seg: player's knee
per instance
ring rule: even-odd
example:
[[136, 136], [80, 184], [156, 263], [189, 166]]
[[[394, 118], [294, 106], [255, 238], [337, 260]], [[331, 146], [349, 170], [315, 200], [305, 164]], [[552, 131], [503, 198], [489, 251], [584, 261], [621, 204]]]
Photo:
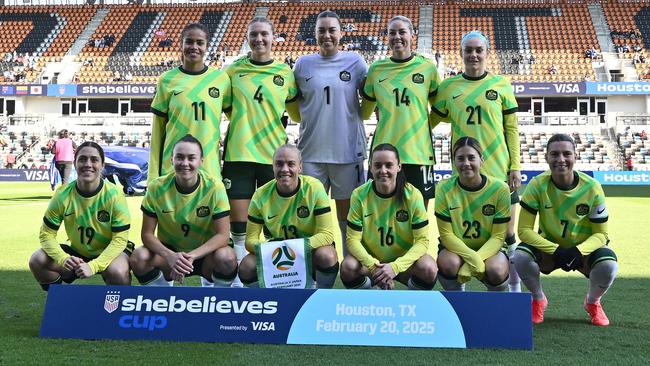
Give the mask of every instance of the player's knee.
[[440, 252], [437, 262], [437, 267], [439, 272], [445, 276], [450, 278], [455, 277], [459, 270], [462, 264], [462, 259], [457, 255], [451, 252], [447, 251]]
[[423, 280], [430, 283], [434, 282], [437, 276], [438, 268], [435, 262], [432, 257], [426, 254], [416, 261], [414, 265], [414, 275]]
[[598, 273], [598, 277], [602, 279], [602, 281], [607, 282], [613, 282], [616, 276], [618, 268], [618, 263], [614, 260], [603, 260], [593, 265], [590, 272], [590, 277], [593, 277], [593, 274]]
[[338, 260], [337, 254], [334, 245], [329, 245], [315, 249], [312, 253], [313, 257], [313, 261], [316, 267], [323, 268], [327, 268], [332, 266], [336, 264]]
[[217, 267], [221, 273], [234, 273], [237, 269], [237, 257], [236, 253], [234, 249], [228, 246], [217, 249], [214, 253], [213, 256]]
[[243, 283], [249, 283], [257, 281], [256, 264], [256, 258], [253, 254], [249, 254], [243, 258], [240, 264], [238, 269], [239, 277]]
[[102, 276], [107, 284], [114, 285], [129, 285], [131, 281], [129, 262], [124, 254], [120, 254], [117, 258], [115, 258], [107, 268], [102, 272]]
[[48, 258], [47, 254], [41, 249], [37, 249], [32, 255], [29, 260], [29, 267], [32, 272], [38, 271], [39, 270], [43, 268], [47, 262]]
[[344, 259], [340, 267], [340, 274], [342, 281], [351, 282], [354, 278], [359, 277], [359, 273], [361, 269], [361, 263], [357, 259], [350, 255], [347, 255]]
[[139, 273], [142, 272], [144, 267], [145, 267], [146, 263], [151, 257], [150, 253], [146, 247], [142, 246], [134, 250], [128, 260], [130, 268], [135, 272]]
[[527, 252], [522, 250], [515, 250], [515, 252], [512, 256], [511, 259], [511, 263], [514, 264], [514, 265], [518, 272], [523, 268], [536, 260]]

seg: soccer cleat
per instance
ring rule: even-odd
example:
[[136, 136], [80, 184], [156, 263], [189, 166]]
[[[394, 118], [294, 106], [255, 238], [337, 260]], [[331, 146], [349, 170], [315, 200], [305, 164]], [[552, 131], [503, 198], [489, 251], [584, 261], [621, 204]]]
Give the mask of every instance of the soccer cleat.
[[604, 312], [601, 305], [599, 300], [593, 304], [588, 304], [585, 297], [584, 303], [584, 307], [591, 319], [592, 324], [598, 326], [608, 326], [610, 322], [608, 318]]
[[546, 308], [548, 304], [548, 301], [545, 295], [544, 295], [543, 299], [539, 300], [532, 299], [532, 322], [535, 324], [539, 324], [543, 322], [544, 320], [544, 313]]

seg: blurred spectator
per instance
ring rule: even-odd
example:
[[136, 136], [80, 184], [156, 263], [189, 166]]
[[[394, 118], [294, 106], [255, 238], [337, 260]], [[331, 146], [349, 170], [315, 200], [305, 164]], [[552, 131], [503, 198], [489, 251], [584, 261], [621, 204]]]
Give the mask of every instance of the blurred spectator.
[[62, 180], [62, 184], [67, 184], [72, 169], [74, 157], [74, 151], [77, 147], [76, 143], [69, 138], [69, 133], [67, 129], [64, 129], [59, 132], [59, 137], [52, 148], [52, 152], [55, 156], [55, 165], [61, 176]]

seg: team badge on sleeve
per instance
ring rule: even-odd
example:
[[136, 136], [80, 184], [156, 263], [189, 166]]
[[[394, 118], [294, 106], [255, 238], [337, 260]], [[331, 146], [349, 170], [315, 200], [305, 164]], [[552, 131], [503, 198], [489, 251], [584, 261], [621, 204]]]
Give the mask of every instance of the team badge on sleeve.
[[351, 80], [351, 76], [350, 72], [346, 71], [343, 71], [339, 73], [340, 80], [347, 82]]
[[97, 220], [101, 222], [109, 222], [110, 220], [110, 215], [107, 211], [103, 210], [99, 210], [101, 211], [97, 212]]
[[297, 210], [297, 216], [300, 218], [304, 218], [308, 217], [310, 213], [309, 209], [305, 206], [300, 206]]
[[404, 222], [408, 221], [409, 217], [409, 215], [407, 211], [405, 210], [398, 210], [396, 214], [396, 220], [399, 222]]
[[220, 90], [216, 87], [211, 87], [208, 89], [208, 93], [210, 97], [215, 98], [219, 98], [220, 94]]
[[416, 73], [412, 75], [412, 79], [413, 83], [418, 84], [423, 84], [424, 82], [424, 77], [423, 75], [419, 73]]
[[584, 216], [588, 214], [590, 210], [589, 206], [586, 204], [578, 204], [576, 207], [576, 214], [580, 216]]
[[484, 216], [492, 216], [496, 213], [496, 209], [494, 205], [490, 204], [487, 204], [482, 207], [482, 212]]
[[273, 83], [278, 86], [282, 87], [284, 84], [284, 79], [283, 77], [279, 75], [275, 75], [273, 79]]
[[201, 206], [196, 210], [197, 214], [197, 217], [205, 217], [209, 216], [210, 212], [210, 209], [206, 206]]
[[498, 92], [492, 89], [490, 89], [485, 92], [485, 98], [488, 100], [494, 101], [498, 99]]

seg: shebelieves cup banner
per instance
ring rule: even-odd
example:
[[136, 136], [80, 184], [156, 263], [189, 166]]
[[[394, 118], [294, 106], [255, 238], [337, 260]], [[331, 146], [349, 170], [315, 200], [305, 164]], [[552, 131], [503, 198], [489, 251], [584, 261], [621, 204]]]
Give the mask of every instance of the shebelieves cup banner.
[[41, 336], [49, 338], [152, 340], [293, 344], [468, 348], [491, 348], [532, 349], [531, 296], [526, 293], [408, 291], [262, 289], [179, 287], [52, 285], [49, 291], [41, 328]]
[[312, 270], [311, 248], [308, 241], [304, 239], [291, 239], [289, 240], [267, 242], [256, 246], [257, 271], [259, 284], [261, 288], [311, 288], [313, 281], [311, 274]]

